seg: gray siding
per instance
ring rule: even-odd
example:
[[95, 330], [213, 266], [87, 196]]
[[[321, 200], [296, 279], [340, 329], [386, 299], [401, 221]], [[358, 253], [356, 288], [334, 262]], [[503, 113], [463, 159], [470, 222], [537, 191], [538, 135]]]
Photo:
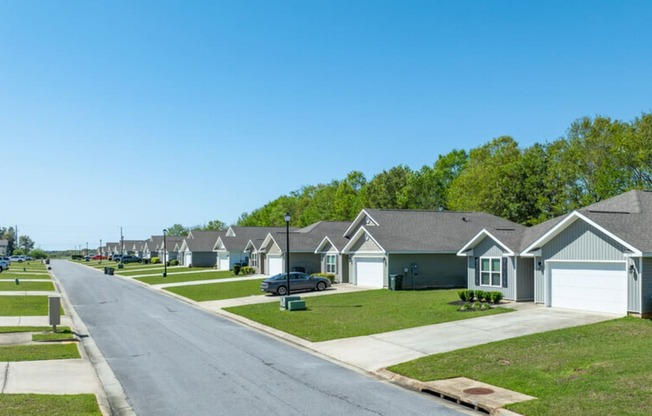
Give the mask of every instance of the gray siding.
[[577, 220], [561, 233], [545, 245], [542, 249], [542, 255], [545, 260], [571, 260], [622, 261], [626, 248], [608, 236], [582, 220]]
[[[418, 289], [429, 288], [441, 288], [466, 287], [466, 261], [463, 257], [459, 257], [454, 254], [390, 254], [388, 262], [389, 270], [389, 274], [399, 274], [403, 275], [403, 287], [409, 289], [413, 288], [413, 277], [410, 271], [412, 263], [417, 265], [417, 272], [414, 278], [414, 288]], [[405, 268], [408, 268], [408, 273], [403, 272]]]
[[369, 252], [382, 252], [376, 243], [370, 238], [366, 241], [364, 237], [361, 237], [355, 242], [350, 251], [352, 255], [353, 254], [358, 251]]
[[291, 270], [297, 267], [303, 267], [308, 274], [319, 272], [321, 270], [320, 263], [321, 257], [319, 254], [309, 253], [294, 253], [290, 252], [289, 261], [290, 259], [290, 266]]
[[518, 281], [516, 287], [517, 293], [516, 300], [521, 301], [534, 300], [534, 262], [532, 258], [519, 257], [517, 260], [517, 277]]
[[192, 267], [214, 267], [216, 263], [216, 252], [192, 252]]
[[641, 287], [641, 314], [645, 315], [652, 314], [652, 258], [646, 257], [643, 260]]
[[[475, 258], [488, 257], [496, 257], [501, 258], [501, 268], [502, 266], [502, 258], [505, 250], [491, 238], [486, 237], [476, 245], [473, 250], [473, 256], [469, 257], [467, 265], [467, 284], [468, 288], [473, 290], [496, 291], [503, 293], [504, 298], [510, 300], [515, 300], [515, 287], [514, 283], [515, 269], [515, 261], [513, 257], [508, 257], [507, 264], [507, 271], [508, 283], [506, 288], [502, 287], [477, 285], [475, 283]], [[501, 280], [502, 283], [502, 275]]]
[[[535, 271], [534, 269], [535, 281], [535, 303], [545, 303], [545, 284], [544, 277], [545, 265], [541, 257], [534, 257], [534, 263]], [[541, 265], [538, 264], [541, 263]]]
[[[627, 262], [628, 296], [628, 311], [631, 312], [640, 313], [641, 309], [641, 301], [640, 278], [641, 278], [639, 262], [640, 258], [630, 258]], [[633, 273], [629, 272], [631, 266], [635, 267]]]
[[482, 241], [475, 246], [473, 250], [473, 255], [476, 257], [490, 256], [493, 257], [501, 257], [504, 251], [493, 239], [485, 237]]

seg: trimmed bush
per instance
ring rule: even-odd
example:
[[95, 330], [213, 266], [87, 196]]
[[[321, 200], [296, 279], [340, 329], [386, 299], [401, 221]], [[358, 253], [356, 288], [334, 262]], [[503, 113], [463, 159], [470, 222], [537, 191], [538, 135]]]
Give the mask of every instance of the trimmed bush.
[[503, 297], [503, 293], [498, 291], [493, 291], [488, 293], [489, 297], [488, 301], [489, 300], [492, 304], [499, 304]]
[[241, 266], [239, 264], [235, 264], [233, 268], [233, 272], [235, 275], [239, 275], [239, 274], [241, 270]]
[[483, 301], [487, 300], [487, 292], [480, 290], [475, 290], [475, 293], [474, 291], [476, 301], [482, 302]]
[[168, 261], [168, 265], [173, 266], [177, 266], [179, 265], [179, 261], [178, 259], [175, 259]]
[[461, 301], [467, 301], [467, 291], [465, 290], [460, 290], [459, 292], [458, 290], [458, 295]]
[[151, 264], [160, 264], [162, 262], [160, 258], [158, 257], [152, 257], [151, 260]]
[[329, 273], [313, 273], [310, 275], [314, 276], [328, 278], [333, 284], [335, 281], [335, 274]]
[[256, 274], [256, 269], [252, 267], [248, 266], [242, 266], [240, 270], [240, 273], [244, 275]]

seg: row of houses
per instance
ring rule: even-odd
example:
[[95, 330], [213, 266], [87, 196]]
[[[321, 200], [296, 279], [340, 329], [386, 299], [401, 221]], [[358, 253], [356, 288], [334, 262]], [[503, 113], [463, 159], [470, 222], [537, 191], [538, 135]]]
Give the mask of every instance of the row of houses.
[[[254, 267], [259, 273], [271, 275], [286, 271], [286, 254], [290, 252], [290, 269], [334, 274], [337, 281], [378, 288], [388, 287], [392, 275], [401, 275], [403, 288], [413, 289], [465, 287], [472, 289], [502, 292], [506, 300], [531, 301], [549, 306], [642, 316], [652, 316], [652, 192], [634, 190], [529, 228], [486, 213], [363, 209], [353, 222], [319, 222], [304, 228], [290, 228], [289, 235], [283, 227], [229, 227], [226, 231], [212, 232], [192, 231], [185, 237], [166, 237], [166, 247], [162, 236], [152, 236], [149, 240], [124, 242], [127, 250], [148, 259], [155, 252], [160, 258], [177, 259], [186, 266], [209, 266], [228, 270], [238, 263]], [[105, 248], [107, 252], [120, 252], [120, 243], [110, 243]]]

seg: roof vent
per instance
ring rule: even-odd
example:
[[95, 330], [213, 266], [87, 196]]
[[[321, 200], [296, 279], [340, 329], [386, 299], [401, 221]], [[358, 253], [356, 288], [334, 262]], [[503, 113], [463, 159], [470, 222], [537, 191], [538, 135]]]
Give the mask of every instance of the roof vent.
[[462, 217], [462, 221], [466, 222], [470, 222], [470, 219], [466, 217]]

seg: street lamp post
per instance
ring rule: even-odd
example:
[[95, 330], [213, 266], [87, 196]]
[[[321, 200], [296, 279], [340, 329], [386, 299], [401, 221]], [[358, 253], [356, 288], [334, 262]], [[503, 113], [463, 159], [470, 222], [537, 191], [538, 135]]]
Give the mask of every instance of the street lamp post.
[[163, 257], [164, 268], [163, 277], [166, 277], [167, 275], [167, 250], [166, 237], [167, 229], [163, 229], [164, 245]]
[[102, 264], [103, 252], [102, 243], [102, 239], [98, 240], [100, 241], [99, 251], [100, 259], [99, 264]]
[[[289, 232], [289, 223], [291, 219], [289, 212], [285, 213], [284, 218], [286, 225], [286, 272], [287, 292], [287, 296], [291, 295], [290, 294], [290, 255]], [[286, 307], [287, 309], [287, 304]]]

